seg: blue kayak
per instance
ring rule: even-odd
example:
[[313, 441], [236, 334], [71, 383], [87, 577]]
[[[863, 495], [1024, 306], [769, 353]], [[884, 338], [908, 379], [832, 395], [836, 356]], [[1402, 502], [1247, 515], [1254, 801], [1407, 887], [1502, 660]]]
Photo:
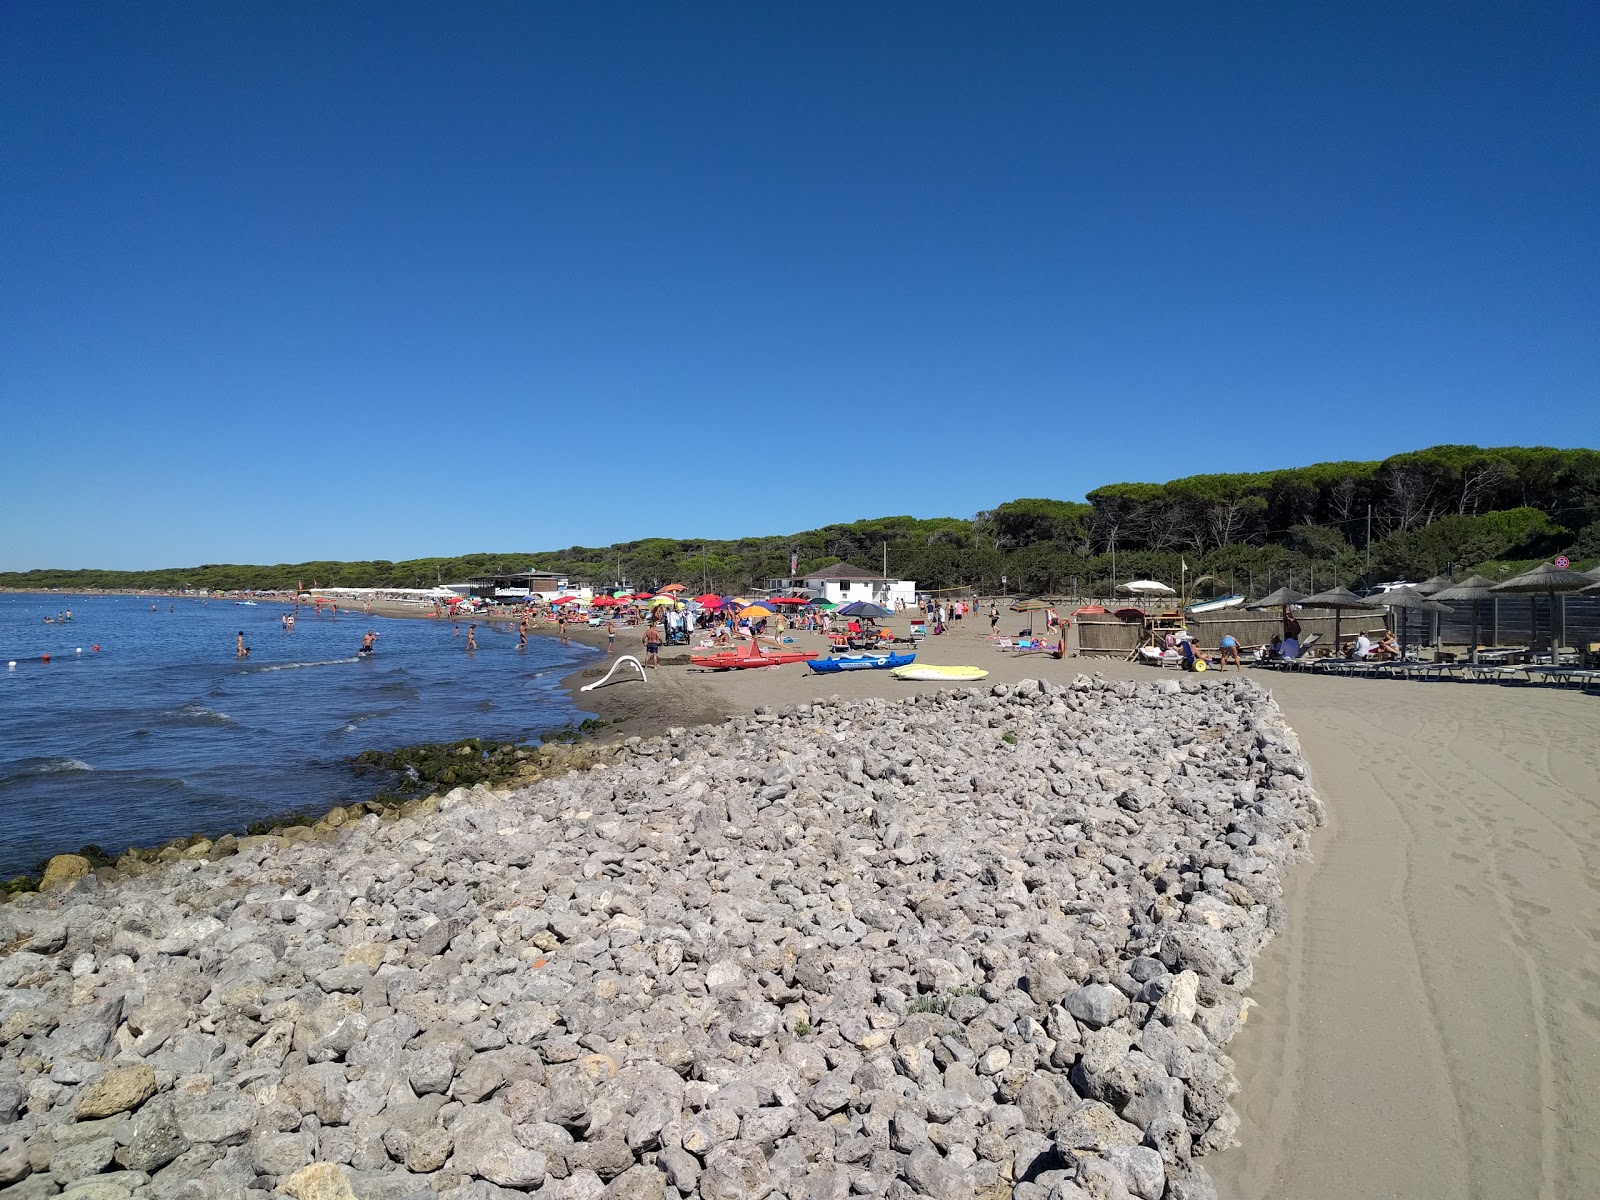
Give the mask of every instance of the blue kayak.
[[890, 653], [874, 654], [869, 653], [845, 655], [823, 659], [811, 659], [808, 664], [812, 671], [818, 673], [830, 673], [853, 670], [874, 669], [889, 669], [909, 665], [915, 661], [915, 653], [898, 654]]

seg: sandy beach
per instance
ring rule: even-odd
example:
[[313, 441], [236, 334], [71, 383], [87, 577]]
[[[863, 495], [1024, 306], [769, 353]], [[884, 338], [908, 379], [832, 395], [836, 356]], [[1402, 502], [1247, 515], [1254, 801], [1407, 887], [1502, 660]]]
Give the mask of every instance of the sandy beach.
[[[1600, 1057], [1600, 787], [1596, 698], [1548, 689], [1315, 677], [1257, 671], [1300, 736], [1330, 821], [1313, 839], [1314, 861], [1288, 873], [1289, 933], [1270, 944], [1256, 970], [1256, 1010], [1230, 1048], [1240, 1067], [1241, 1145], [1209, 1160], [1224, 1197], [1491, 1196], [1577, 1197], [1600, 1194], [1600, 1091], [1592, 1083]], [[822, 676], [797, 666], [712, 674], [674, 665], [651, 673], [649, 684], [623, 683], [578, 698], [603, 716], [627, 718], [615, 735], [829, 696], [893, 695], [938, 685], [901, 683], [878, 671]], [[1062, 682], [1083, 671], [1136, 680], [1162, 676], [1152, 669], [1110, 659], [1004, 655], [986, 643], [987, 619], [970, 619], [919, 646], [919, 661], [982, 665], [995, 683], [1032, 676]], [[802, 648], [822, 640], [799, 634]], [[1021, 624], [1007, 613], [1002, 630]]]

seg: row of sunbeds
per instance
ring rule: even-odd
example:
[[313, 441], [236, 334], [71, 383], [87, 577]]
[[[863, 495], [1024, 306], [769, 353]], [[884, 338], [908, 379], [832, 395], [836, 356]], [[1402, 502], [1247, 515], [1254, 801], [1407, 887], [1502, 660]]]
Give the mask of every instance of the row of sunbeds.
[[1320, 674], [1415, 680], [1457, 680], [1519, 684], [1546, 684], [1564, 687], [1577, 687], [1584, 691], [1600, 687], [1600, 670], [1567, 665], [1473, 663], [1469, 661], [1433, 662], [1411, 659], [1386, 660], [1302, 657], [1294, 660], [1266, 660], [1252, 665], [1284, 670], [1294, 670]]

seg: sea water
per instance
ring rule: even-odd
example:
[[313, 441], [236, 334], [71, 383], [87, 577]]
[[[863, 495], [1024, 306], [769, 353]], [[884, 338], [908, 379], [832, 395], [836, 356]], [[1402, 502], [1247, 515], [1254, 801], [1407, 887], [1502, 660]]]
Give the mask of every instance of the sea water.
[[[530, 739], [583, 718], [558, 683], [598, 651], [535, 636], [519, 651], [515, 627], [477, 625], [477, 652], [465, 650], [467, 624], [429, 619], [384, 619], [350, 611], [319, 617], [302, 605], [293, 631], [282, 629], [283, 603], [240, 605], [229, 599], [0, 594], [0, 879], [32, 869], [45, 857], [93, 843], [111, 853], [198, 832], [218, 836], [271, 816], [369, 799], [376, 785], [355, 775], [346, 761], [360, 751], [465, 738]], [[361, 635], [369, 628], [380, 634], [374, 656], [357, 658]], [[235, 658], [239, 630], [252, 653]], [[70, 623], [44, 623], [70, 608]]]

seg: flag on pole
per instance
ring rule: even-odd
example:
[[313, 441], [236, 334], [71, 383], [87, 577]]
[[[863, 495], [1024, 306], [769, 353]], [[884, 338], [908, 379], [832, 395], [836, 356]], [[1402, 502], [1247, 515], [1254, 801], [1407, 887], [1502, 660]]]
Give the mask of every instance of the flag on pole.
[[796, 576], [798, 573], [798, 558], [797, 551], [792, 551], [791, 556], [791, 576]]
[[1188, 572], [1187, 571], [1187, 564], [1185, 559], [1180, 558], [1181, 568], [1184, 573]]

